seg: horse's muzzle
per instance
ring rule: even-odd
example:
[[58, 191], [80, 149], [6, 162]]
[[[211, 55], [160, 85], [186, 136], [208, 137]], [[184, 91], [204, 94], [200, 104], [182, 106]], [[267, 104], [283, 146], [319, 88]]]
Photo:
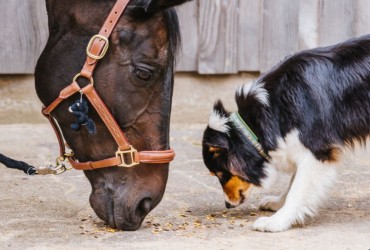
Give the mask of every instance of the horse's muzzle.
[[146, 197], [139, 201], [137, 206], [133, 206], [131, 209], [126, 207], [126, 211], [119, 209], [113, 209], [113, 213], [108, 215], [109, 220], [108, 221], [109, 227], [116, 228], [120, 230], [128, 231], [132, 231], [136, 230], [141, 226], [142, 222], [146, 216], [153, 208], [152, 203], [152, 198]]
[[[96, 215], [112, 228], [117, 228], [121, 230], [132, 231], [138, 229], [149, 212], [156, 207], [161, 200], [163, 196], [166, 184], [167, 176], [168, 166], [158, 164], [158, 166], [139, 167], [134, 169], [122, 169], [114, 168], [98, 171], [86, 172], [92, 185], [92, 192], [90, 196], [90, 203]], [[135, 170], [140, 170], [138, 174]]]
[[135, 203], [131, 203], [132, 200], [126, 199], [121, 199], [117, 197], [106, 198], [107, 196], [104, 197], [100, 195], [92, 193], [90, 197], [90, 203], [96, 214], [101, 219], [112, 228], [116, 228], [120, 230], [130, 231], [137, 230], [141, 226], [142, 222], [146, 216], [155, 206], [158, 202], [153, 203], [153, 198], [150, 196], [146, 196], [137, 200]]

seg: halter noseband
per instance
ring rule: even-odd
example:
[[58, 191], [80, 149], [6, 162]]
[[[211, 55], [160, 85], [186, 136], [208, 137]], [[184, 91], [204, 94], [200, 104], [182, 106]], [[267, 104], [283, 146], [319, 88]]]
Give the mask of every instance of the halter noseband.
[[[48, 107], [43, 107], [42, 112], [44, 116], [48, 119], [54, 130], [57, 136], [60, 148], [60, 157], [58, 157], [57, 162], [67, 159], [71, 163], [72, 167], [78, 170], [91, 170], [101, 168], [114, 166], [127, 167], [131, 167], [143, 163], [168, 163], [174, 159], [175, 154], [172, 149], [160, 151], [143, 151], [139, 152], [130, 144], [111, 113], [106, 106], [94, 88], [93, 73], [98, 61], [103, 58], [108, 49], [109, 43], [108, 39], [127, 5], [130, 0], [117, 0], [104, 24], [98, 34], [92, 37], [86, 49], [87, 54], [87, 58], [81, 71], [74, 78], [71, 84], [61, 90], [59, 95]], [[97, 112], [118, 145], [118, 149], [113, 157], [98, 161], [80, 162], [75, 158], [73, 152], [67, 154], [62, 132], [55, 119], [50, 114], [60, 103], [78, 92], [86, 96]], [[83, 77], [91, 81], [88, 85], [82, 88], [78, 85], [77, 80], [79, 77]]]

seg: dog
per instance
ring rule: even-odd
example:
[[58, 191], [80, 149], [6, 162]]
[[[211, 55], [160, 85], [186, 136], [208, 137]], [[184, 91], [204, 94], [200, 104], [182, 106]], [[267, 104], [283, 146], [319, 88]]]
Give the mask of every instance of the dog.
[[209, 123], [203, 134], [202, 149], [204, 162], [211, 174], [217, 176], [225, 194], [225, 203], [227, 208], [233, 208], [244, 202], [252, 186], [270, 188], [276, 180], [279, 172], [284, 172], [291, 175], [290, 187], [280, 196], [264, 197], [260, 202], [259, 207], [264, 210], [278, 211], [271, 216], [258, 218], [251, 227], [256, 231], [278, 232], [290, 229], [292, 225], [304, 223], [305, 218], [314, 216], [334, 182], [336, 177], [336, 169], [343, 158], [344, 149], [354, 150], [358, 144], [365, 147], [370, 135], [370, 34], [332, 46], [313, 49], [296, 53], [286, 58], [271, 70], [252, 83], [244, 85], [237, 89], [235, 96], [238, 111], [233, 113], [226, 111], [221, 101], [217, 101], [213, 108]]

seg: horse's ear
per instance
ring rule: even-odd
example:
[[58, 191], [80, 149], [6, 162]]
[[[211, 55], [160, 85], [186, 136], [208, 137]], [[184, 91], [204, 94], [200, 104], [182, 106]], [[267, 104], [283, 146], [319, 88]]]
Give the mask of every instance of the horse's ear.
[[170, 8], [192, 0], [149, 0], [146, 6], [145, 11], [148, 12], [152, 12], [150, 13], [161, 11], [165, 9]]

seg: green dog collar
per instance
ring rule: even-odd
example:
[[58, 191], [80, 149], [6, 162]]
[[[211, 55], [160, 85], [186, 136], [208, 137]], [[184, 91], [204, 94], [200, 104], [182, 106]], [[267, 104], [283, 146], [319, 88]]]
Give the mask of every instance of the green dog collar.
[[260, 155], [264, 157], [265, 159], [269, 159], [270, 158], [264, 151], [262, 147], [258, 141], [258, 138], [251, 129], [245, 122], [242, 118], [238, 112], [235, 112], [230, 115], [230, 122], [231, 120], [234, 124], [249, 140], [258, 151]]

